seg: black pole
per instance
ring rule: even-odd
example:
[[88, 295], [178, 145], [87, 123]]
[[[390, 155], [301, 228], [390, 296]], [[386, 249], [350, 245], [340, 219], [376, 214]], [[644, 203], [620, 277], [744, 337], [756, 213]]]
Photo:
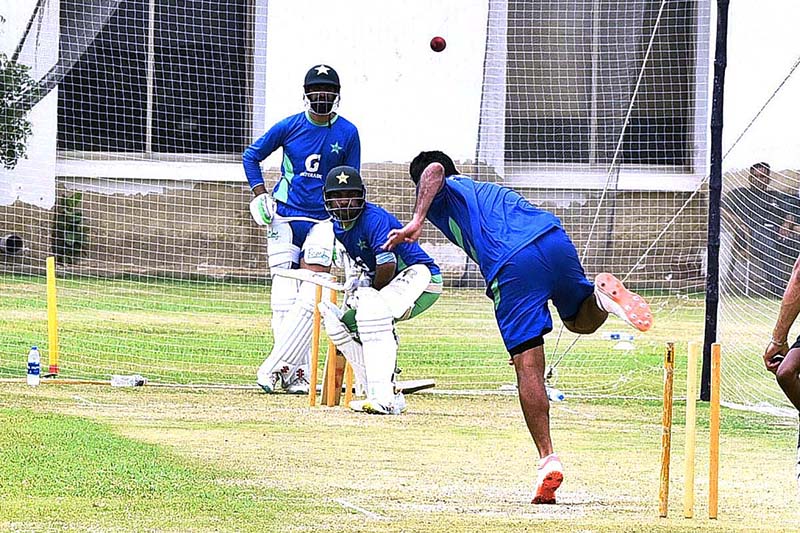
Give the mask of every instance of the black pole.
[[700, 399], [707, 402], [710, 398], [711, 344], [717, 341], [717, 325], [719, 294], [720, 209], [722, 182], [722, 143], [724, 82], [727, 59], [727, 29], [729, 0], [717, 0], [717, 20], [711, 124], [711, 137], [709, 189], [707, 249], [708, 261], [706, 282], [705, 325]]

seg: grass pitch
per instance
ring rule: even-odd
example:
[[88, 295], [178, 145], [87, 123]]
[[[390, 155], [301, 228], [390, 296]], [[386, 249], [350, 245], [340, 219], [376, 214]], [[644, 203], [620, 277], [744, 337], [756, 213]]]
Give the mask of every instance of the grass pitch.
[[794, 472], [797, 425], [760, 414], [723, 409], [719, 520], [707, 520], [708, 409], [699, 407], [695, 520], [682, 519], [683, 457], [683, 405], [676, 404], [674, 421], [670, 518], [658, 519], [661, 426], [659, 401], [569, 400], [551, 407], [554, 440], [567, 470], [557, 506], [529, 505], [537, 460], [514, 396], [468, 396], [416, 395], [409, 397], [409, 412], [399, 417], [367, 416], [340, 408], [306, 407], [307, 398], [245, 391], [215, 391], [150, 388], [118, 389], [102, 386], [43, 385], [35, 389], [7, 383], [0, 392], [0, 529], [42, 530], [291, 531], [796, 531], [800, 518]]
[[[338, 408], [308, 408], [305, 397], [266, 395], [258, 391], [160, 388], [116, 389], [103, 386], [0, 383], [0, 530], [156, 531], [699, 531], [796, 531], [800, 516], [794, 473], [797, 433], [796, 420], [723, 409], [719, 520], [707, 520], [708, 406], [699, 404], [695, 520], [682, 519], [683, 455], [683, 403], [675, 401], [670, 518], [657, 518], [660, 463], [662, 365], [665, 341], [676, 342], [675, 395], [679, 399], [684, 391], [686, 342], [702, 339], [702, 299], [661, 297], [652, 301], [657, 325], [647, 335], [637, 336], [633, 349], [621, 351], [599, 334], [583, 337], [559, 365], [557, 386], [567, 392], [567, 401], [551, 406], [554, 443], [565, 465], [565, 481], [556, 506], [530, 506], [537, 459], [515, 396], [497, 394], [498, 388], [515, 380], [491, 314], [491, 303], [477, 291], [450, 291], [424, 316], [400, 325], [402, 379], [436, 377], [439, 389], [495, 391], [490, 395], [417, 394], [409, 397], [409, 412], [399, 417], [373, 417]], [[211, 283], [59, 279], [59, 314], [62, 377], [108, 379], [112, 373], [142, 373], [153, 382], [250, 384], [270, 342], [268, 287]], [[0, 377], [23, 378], [25, 354], [32, 343], [48, 348], [44, 279], [10, 275], [0, 280]], [[558, 323], [546, 346], [552, 360], [572, 339], [558, 337]], [[756, 378], [776, 388], [761, 371], [737, 382], [743, 386]], [[640, 398], [636, 400], [587, 399], [591, 395]], [[623, 329], [613, 318], [602, 331]]]

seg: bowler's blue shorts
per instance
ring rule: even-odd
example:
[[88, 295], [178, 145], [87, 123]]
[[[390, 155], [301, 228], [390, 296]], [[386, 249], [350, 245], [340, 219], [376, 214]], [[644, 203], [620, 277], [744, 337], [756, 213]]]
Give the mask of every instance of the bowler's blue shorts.
[[543, 343], [542, 336], [551, 331], [553, 326], [547, 300], [552, 300], [562, 320], [571, 320], [575, 318], [582, 302], [594, 292], [594, 284], [586, 278], [575, 247], [566, 232], [561, 227], [554, 227], [514, 254], [500, 269], [496, 277], [488, 284], [486, 295], [494, 300], [495, 316], [506, 348], [512, 356]]

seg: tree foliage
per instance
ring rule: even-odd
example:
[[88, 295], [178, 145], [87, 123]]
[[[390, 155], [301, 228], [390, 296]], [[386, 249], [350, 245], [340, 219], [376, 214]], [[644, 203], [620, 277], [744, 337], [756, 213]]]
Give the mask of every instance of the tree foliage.
[[20, 158], [26, 157], [28, 137], [32, 134], [32, 127], [27, 117], [29, 109], [27, 103], [34, 100], [39, 91], [38, 85], [29, 74], [30, 67], [11, 60], [4, 54], [0, 53], [0, 163], [7, 169], [14, 169]]

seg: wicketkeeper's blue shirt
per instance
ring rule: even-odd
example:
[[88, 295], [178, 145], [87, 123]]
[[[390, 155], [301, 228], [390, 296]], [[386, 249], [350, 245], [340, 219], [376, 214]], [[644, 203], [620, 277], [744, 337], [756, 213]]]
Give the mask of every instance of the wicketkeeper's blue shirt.
[[464, 250], [471, 259], [477, 263], [487, 283], [492, 281], [501, 267], [518, 251], [552, 228], [561, 226], [560, 220], [554, 215], [533, 205], [514, 190], [493, 183], [477, 182], [466, 176], [450, 176], [445, 179], [443, 187], [434, 198], [426, 216], [449, 240]]
[[433, 260], [416, 242], [399, 244], [392, 252], [384, 251], [382, 247], [390, 230], [401, 228], [401, 224], [396, 217], [381, 207], [367, 202], [361, 214], [346, 230], [339, 221], [334, 221], [333, 227], [336, 238], [341, 242], [350, 257], [367, 267], [370, 277], [374, 276], [377, 264], [381, 264], [394, 261], [397, 265], [396, 274], [415, 264], [425, 264], [430, 270], [432, 275], [440, 274], [440, 270]]
[[323, 184], [329, 170], [337, 166], [347, 165], [360, 170], [360, 142], [357, 128], [341, 116], [335, 115], [330, 124], [321, 125], [311, 121], [306, 112], [302, 112], [278, 122], [260, 138], [248, 147], [243, 154], [244, 169], [251, 188], [264, 183], [260, 163], [279, 147], [283, 147], [283, 159], [280, 178], [273, 190], [273, 196], [278, 202], [278, 214], [289, 217], [299, 216], [322, 220], [329, 219], [323, 200]]

